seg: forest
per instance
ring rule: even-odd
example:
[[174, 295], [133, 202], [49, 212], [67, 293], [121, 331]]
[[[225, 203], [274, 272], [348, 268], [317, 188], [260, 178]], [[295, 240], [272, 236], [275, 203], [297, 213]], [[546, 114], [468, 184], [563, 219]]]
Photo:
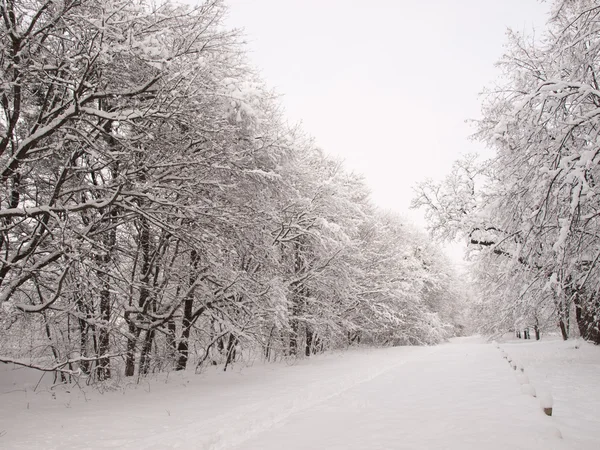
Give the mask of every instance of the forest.
[[[250, 63], [241, 32], [225, 27], [226, 2], [207, 0], [196, 7], [144, 0], [3, 0], [0, 13], [0, 361], [54, 373], [63, 381], [80, 376], [92, 383], [159, 372], [221, 366], [225, 371], [233, 362], [290, 360], [360, 344], [372, 346], [432, 345], [471, 331], [488, 335], [523, 331], [539, 339], [542, 332], [559, 331], [564, 340], [577, 336], [600, 345], [600, 204], [597, 196], [600, 156], [600, 88], [596, 74], [600, 61], [600, 7], [592, 0], [556, 0], [547, 27], [540, 36], [509, 32], [506, 53], [499, 62], [504, 79], [484, 92], [475, 137], [493, 156], [464, 155], [443, 180], [427, 179], [415, 186], [412, 207], [425, 211], [429, 234], [396, 213], [377, 207], [362, 176], [317, 146], [306, 130], [287, 121], [279, 98]], [[458, 270], [441, 245], [459, 240], [467, 245], [467, 267]]]
[[487, 159], [469, 153], [455, 163], [450, 173], [443, 181], [425, 180], [416, 187], [413, 206], [425, 208], [431, 234], [443, 240], [458, 237], [468, 243], [477, 294], [473, 306], [485, 331], [492, 333], [521, 328], [559, 330], [564, 340], [578, 336], [600, 345], [600, 204], [597, 194], [600, 175], [600, 89], [597, 72], [600, 61], [600, 5], [594, 0], [558, 0], [553, 2], [546, 29], [541, 34], [531, 35], [509, 31], [506, 54], [498, 63], [503, 73], [503, 82], [484, 92], [481, 120], [477, 122], [475, 138], [492, 150], [493, 156]]
[[[359, 2], [329, 0], [0, 0], [0, 448], [197, 449], [213, 450], [400, 449], [598, 449], [599, 436], [600, 347], [600, 74], [600, 0], [429, 0]], [[540, 19], [545, 12], [546, 24], [516, 32], [521, 23]], [[496, 81], [484, 82], [496, 58]]]
[[225, 369], [235, 361], [297, 358], [361, 343], [375, 346], [435, 344], [461, 332], [464, 288], [447, 256], [430, 237], [394, 213], [381, 210], [370, 200], [368, 188], [359, 174], [346, 171], [340, 161], [327, 155], [300, 127], [287, 123], [278, 99], [248, 62], [240, 34], [224, 26], [225, 5], [219, 0], [209, 0], [195, 7], [142, 0], [5, 0], [0, 7], [0, 361], [56, 373], [62, 382], [80, 376], [92, 383], [164, 371], [220, 365]]

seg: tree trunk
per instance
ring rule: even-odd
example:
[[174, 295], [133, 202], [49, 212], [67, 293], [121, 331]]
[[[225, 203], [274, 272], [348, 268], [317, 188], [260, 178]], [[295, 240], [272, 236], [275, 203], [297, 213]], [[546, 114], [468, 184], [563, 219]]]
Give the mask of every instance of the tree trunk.
[[[107, 356], [110, 351], [110, 333], [109, 329], [112, 311], [111, 310], [110, 276], [109, 272], [113, 254], [116, 243], [116, 221], [117, 211], [115, 207], [110, 207], [105, 224], [109, 227], [104, 232], [102, 239], [102, 247], [96, 259], [98, 265], [97, 276], [100, 283], [99, 304], [99, 313], [102, 324], [99, 328], [98, 333], [98, 353], [100, 357], [97, 364], [97, 374], [99, 380], [105, 380], [111, 378], [110, 360]], [[112, 121], [108, 120], [103, 126], [105, 133], [107, 143], [110, 147], [117, 148], [118, 144], [115, 138], [111, 135]], [[116, 181], [119, 177], [119, 168], [118, 162], [111, 166], [111, 178]], [[110, 106], [103, 103], [109, 100], [99, 102], [100, 109], [105, 110], [109, 110]]]
[[272, 326], [270, 330], [269, 336], [265, 347], [265, 360], [268, 362], [270, 360], [271, 350], [271, 346], [273, 335], [275, 330], [275, 326]]
[[98, 359], [97, 369], [97, 375], [99, 380], [105, 380], [111, 378], [110, 360], [107, 356], [110, 351], [110, 336], [109, 327], [111, 315], [111, 306], [110, 283], [107, 272], [99, 271], [97, 276], [100, 280], [102, 288], [99, 294], [100, 298], [99, 309], [100, 319], [102, 324], [98, 329], [98, 355], [102, 357]]
[[128, 323], [128, 331], [130, 335], [127, 339], [126, 353], [125, 372], [125, 376], [128, 377], [133, 376], [135, 372], [135, 351], [140, 331], [130, 319], [129, 314], [131, 313], [127, 312], [125, 314], [125, 319]]
[[314, 337], [313, 342], [313, 354], [317, 354], [318, 353], [323, 352], [323, 341], [317, 333]]
[[[563, 340], [568, 340], [569, 334], [568, 323], [569, 319], [568, 308], [565, 307], [564, 301], [560, 300], [556, 303], [557, 308], [557, 312], [559, 321], [558, 323], [560, 328]], [[567, 289], [566, 294], [569, 295], [569, 291]]]
[[564, 322], [561, 318], [559, 321], [559, 326], [561, 331], [562, 337], [564, 341], [568, 340], [568, 333]]
[[[298, 352], [299, 342], [299, 335], [300, 323], [298, 318], [304, 311], [304, 304], [307, 292], [302, 283], [300, 283], [294, 286], [294, 290], [292, 294], [292, 302], [290, 324], [291, 331], [289, 345], [289, 355], [296, 356]], [[295, 276], [300, 276], [305, 269], [304, 264], [300, 250], [301, 248], [300, 243], [297, 239], [293, 244], [294, 272]]]
[[177, 353], [176, 325], [174, 319], [170, 318], [167, 323], [167, 343], [169, 354], [169, 358], [173, 358]]
[[236, 352], [236, 348], [235, 348], [238, 342], [237, 338], [232, 334], [234, 333], [230, 333], [227, 348], [227, 353], [226, 362], [224, 368], [225, 372], [227, 368], [230, 363], [234, 362], [237, 354]]
[[312, 330], [311, 330], [309, 326], [307, 326], [306, 329], [306, 337], [305, 352], [305, 356], [308, 357], [310, 356], [313, 344], [313, 340], [314, 334]]
[[108, 275], [103, 273], [98, 276], [100, 277], [103, 287], [100, 293], [100, 306], [99, 304], [100, 320], [102, 321], [102, 325], [99, 329], [98, 338], [98, 352], [101, 357], [98, 361], [97, 371], [98, 379], [102, 381], [111, 378], [110, 360], [107, 356], [110, 351], [110, 337], [109, 328], [111, 313], [110, 293], [109, 286]]
[[[145, 311], [150, 297], [149, 282], [152, 268], [151, 263], [151, 240], [149, 223], [147, 219], [143, 216], [138, 219], [139, 233], [137, 245], [141, 251], [142, 261], [139, 275], [141, 286], [137, 304], [140, 311]], [[131, 319], [129, 311], [125, 313], [125, 318], [128, 323], [128, 330], [130, 335], [127, 342], [127, 350], [126, 359], [125, 376], [133, 376], [135, 371], [135, 353], [141, 331]], [[136, 314], [137, 318], [141, 320], [141, 314]], [[133, 302], [133, 298], [130, 298], [130, 302]], [[142, 361], [142, 356], [139, 361]]]
[[593, 294], [587, 301], [582, 299], [582, 297], [579, 293], [574, 296], [576, 319], [579, 331], [582, 338], [597, 345], [600, 344], [600, 301]]
[[105, 380], [111, 378], [110, 360], [107, 356], [110, 352], [110, 324], [112, 311], [111, 302], [109, 264], [116, 239], [116, 232], [114, 228], [108, 231], [103, 240], [104, 247], [103, 254], [98, 257], [100, 268], [97, 272], [97, 276], [101, 287], [99, 294], [99, 313], [101, 326], [97, 327], [98, 333], [98, 338], [97, 353], [99, 357], [97, 365], [97, 374], [99, 380]]
[[360, 344], [360, 333], [358, 332], [348, 332], [348, 345], [351, 345], [356, 342], [358, 344]]
[[[111, 304], [109, 265], [112, 259], [112, 254], [116, 241], [116, 228], [114, 227], [105, 232], [102, 240], [103, 248], [101, 249], [102, 253], [98, 255], [97, 260], [99, 267], [97, 271], [97, 277], [100, 283], [99, 302], [99, 313], [101, 324], [98, 328], [98, 345], [97, 349], [99, 358], [97, 365], [97, 375], [99, 380], [105, 380], [111, 378], [110, 360], [107, 356], [110, 352], [110, 324], [112, 311]], [[113, 224], [116, 211], [113, 209], [110, 214], [109, 224]]]
[[[83, 302], [83, 297], [79, 292], [75, 292], [75, 304], [80, 317], [78, 317], [78, 322], [80, 335], [79, 352], [81, 357], [88, 357], [88, 349], [90, 325], [84, 320], [83, 316], [88, 319], [92, 316], [89, 309], [91, 307]], [[91, 366], [91, 361], [84, 361], [79, 362], [79, 366], [82, 372], [88, 375], [90, 374]], [[80, 285], [75, 284], [76, 289], [77, 291]]]
[[182, 323], [182, 331], [177, 349], [178, 355], [178, 359], [176, 365], [175, 370], [185, 370], [187, 365], [189, 350], [189, 338], [191, 330], [192, 311], [193, 305], [193, 299], [188, 298], [184, 300], [184, 305]]
[[196, 250], [192, 250], [190, 254], [191, 268], [189, 278], [189, 288], [191, 289], [188, 294], [183, 303], [182, 333], [179, 342], [177, 350], [178, 352], [178, 359], [176, 365], [175, 370], [185, 370], [188, 361], [189, 349], [189, 339], [191, 331], [194, 299], [194, 293], [192, 287], [196, 282], [198, 275], [197, 270], [199, 262], [199, 255]]
[[291, 333], [290, 332], [289, 350], [289, 354], [293, 356], [297, 356], [297, 351], [298, 329], [299, 327], [298, 320], [294, 318], [290, 321]]
[[146, 332], [146, 334], [143, 345], [140, 353], [139, 368], [139, 375], [147, 375], [149, 372], [151, 359], [150, 354], [154, 340], [155, 334], [155, 329], [151, 329]]

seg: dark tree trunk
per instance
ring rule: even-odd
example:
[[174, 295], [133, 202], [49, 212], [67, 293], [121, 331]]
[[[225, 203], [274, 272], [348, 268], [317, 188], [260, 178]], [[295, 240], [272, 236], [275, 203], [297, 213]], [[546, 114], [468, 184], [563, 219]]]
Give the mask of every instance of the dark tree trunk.
[[315, 334], [314, 339], [313, 350], [313, 354], [316, 354], [323, 351], [324, 342], [323, 341], [318, 334]]
[[170, 318], [167, 323], [167, 344], [170, 354], [171, 359], [177, 353], [176, 327], [174, 318]]
[[290, 322], [291, 331], [290, 335], [289, 348], [289, 354], [293, 356], [297, 355], [297, 351], [298, 329], [299, 327], [298, 320], [294, 318]]
[[182, 325], [182, 331], [177, 349], [178, 357], [175, 370], [185, 370], [187, 365], [189, 350], [189, 339], [191, 331], [192, 310], [193, 306], [193, 299], [186, 299], [184, 302]]
[[179, 342], [177, 351], [179, 356], [178, 357], [176, 365], [175, 370], [179, 371], [181, 370], [185, 370], [187, 366], [188, 356], [188, 351], [189, 351], [187, 339], [189, 335], [188, 330], [182, 334], [182, 340]]
[[[105, 380], [111, 378], [110, 360], [107, 356], [110, 352], [110, 336], [111, 304], [109, 265], [112, 259], [112, 254], [116, 241], [116, 228], [114, 227], [105, 232], [102, 240], [103, 244], [102, 254], [97, 257], [97, 262], [100, 268], [97, 271], [97, 276], [100, 283], [99, 302], [99, 313], [102, 324], [98, 329], [98, 347], [97, 349], [99, 357], [97, 367], [98, 380]], [[113, 209], [110, 214], [109, 224], [114, 224], [114, 218], [117, 212]]]
[[218, 324], [214, 318], [213, 319], [213, 323], [212, 328], [218, 336], [215, 338], [217, 342], [215, 342], [219, 355], [226, 355], [224, 336], [227, 334], [223, 334], [224, 331], [222, 325]]
[[[360, 333], [358, 332], [353, 332], [355, 333], [349, 332], [348, 333], [348, 341], [349, 345], [351, 345], [356, 342], [358, 344], [360, 344]], [[387, 339], [386, 342], [387, 344]]]
[[310, 356], [313, 344], [313, 340], [314, 334], [312, 330], [307, 325], [306, 330], [306, 337], [305, 352], [305, 356], [309, 357]]
[[[149, 222], [143, 215], [138, 221], [139, 227], [138, 246], [141, 251], [142, 261], [140, 269], [140, 280], [141, 286], [137, 305], [140, 311], [144, 311], [147, 309], [150, 296], [149, 282], [152, 268], [151, 263], [151, 240]], [[130, 335], [127, 342], [127, 350], [126, 359], [125, 376], [133, 376], [135, 371], [135, 353], [141, 331], [131, 318], [128, 311], [124, 316], [128, 324], [128, 330]], [[137, 313], [137, 318], [141, 320], [141, 315]], [[130, 298], [130, 303], [134, 300]]]
[[[110, 351], [110, 334], [111, 306], [110, 279], [109, 270], [113, 255], [113, 251], [116, 244], [116, 221], [117, 211], [115, 207], [110, 207], [106, 224], [108, 227], [103, 235], [101, 252], [96, 259], [98, 265], [97, 276], [100, 282], [99, 303], [99, 312], [102, 323], [98, 330], [98, 353], [100, 357], [97, 363], [97, 375], [99, 380], [105, 380], [111, 378], [110, 360], [107, 356]], [[103, 126], [105, 133], [107, 144], [111, 147], [118, 148], [118, 143], [111, 133], [112, 125], [112, 121], [108, 120]], [[111, 179], [116, 180], [119, 176], [119, 171], [118, 162], [111, 167]], [[103, 110], [109, 110], [110, 106], [101, 101], [99, 107]]]
[[98, 328], [97, 354], [99, 357], [96, 369], [97, 376], [100, 381], [109, 379], [111, 377], [110, 360], [107, 356], [110, 351], [110, 331], [109, 331], [111, 316], [111, 300], [110, 285], [109, 264], [111, 260], [111, 253], [115, 243], [115, 230], [112, 229], [106, 232], [102, 241], [103, 245], [102, 254], [98, 256], [97, 261], [100, 268], [97, 271], [97, 276], [100, 284], [99, 299], [99, 313], [101, 324]]
[[99, 307], [100, 319], [102, 321], [102, 325], [99, 329], [98, 334], [98, 353], [101, 357], [98, 361], [97, 369], [98, 379], [103, 380], [111, 378], [110, 362], [109, 358], [105, 356], [108, 355], [110, 351], [110, 337], [109, 328], [111, 313], [111, 301], [109, 287], [109, 283], [107, 279], [107, 275], [103, 274], [102, 277], [103, 288], [100, 292], [100, 303]]
[[574, 296], [576, 319], [579, 331], [582, 338], [597, 345], [600, 344], [600, 300], [593, 296], [586, 300], [582, 299], [582, 297], [578, 294]]
[[[92, 316], [89, 305], [86, 305], [83, 300], [83, 296], [77, 291], [75, 294], [75, 304], [80, 316], [78, 319], [79, 330], [80, 334], [79, 351], [81, 357], [88, 357], [88, 349], [90, 325], [88, 323], [83, 317], [88, 319]], [[91, 366], [91, 361], [84, 361], [79, 362], [79, 366], [82, 372], [88, 375], [90, 374]], [[78, 284], [75, 288], [79, 288]]]
[[[568, 310], [565, 306], [565, 302], [561, 300], [556, 302], [558, 318], [558, 323], [561, 333], [563, 340], [567, 341], [569, 336], [568, 321], [569, 321]], [[567, 287], [566, 293], [569, 297], [569, 289]]]
[[128, 323], [128, 331], [130, 335], [127, 340], [126, 352], [125, 371], [125, 376], [129, 377], [134, 375], [135, 371], [135, 352], [138, 338], [140, 331], [137, 326], [133, 323], [129, 317], [130, 313], [126, 311], [125, 315], [125, 319]]
[[229, 364], [235, 361], [237, 354], [236, 350], [236, 346], [238, 342], [237, 338], [232, 334], [234, 333], [230, 333], [227, 348], [227, 353], [226, 362], [224, 368], [225, 372]]
[[[88, 357], [87, 352], [88, 332], [87, 325], [82, 319], [78, 320], [80, 328], [80, 353], [81, 357]], [[84, 374], [89, 375], [90, 371], [90, 361], [83, 360], [78, 364], [81, 370]]]
[[561, 331], [562, 337], [564, 341], [568, 340], [568, 333], [564, 322], [561, 318], [561, 320], [559, 320], [559, 326]]
[[139, 375], [146, 375], [149, 373], [151, 356], [150, 356], [152, 345], [154, 341], [155, 333], [155, 329], [151, 329], [147, 331], [142, 348], [140, 353], [139, 368]]
[[[558, 323], [561, 333], [563, 340], [568, 340], [569, 334], [569, 309], [563, 300], [554, 301], [557, 307]], [[570, 295], [570, 288], [567, 288], [565, 293], [568, 298]]]
[[197, 270], [199, 262], [199, 255], [196, 250], [192, 250], [190, 254], [191, 268], [189, 278], [189, 286], [190, 290], [187, 296], [184, 300], [183, 305], [182, 332], [177, 349], [178, 353], [178, 359], [176, 365], [175, 370], [185, 370], [188, 361], [189, 351], [189, 339], [191, 331], [194, 299], [194, 293], [192, 288], [196, 282], [198, 275]]
[[100, 305], [99, 309], [102, 325], [99, 329], [98, 338], [98, 352], [101, 357], [98, 361], [97, 372], [99, 380], [105, 380], [111, 378], [110, 359], [105, 355], [108, 355], [110, 351], [110, 337], [109, 328], [111, 313], [111, 305], [110, 298], [109, 283], [107, 279], [107, 275], [103, 274], [102, 277], [103, 288], [100, 292]]
[[[294, 356], [298, 355], [299, 341], [300, 322], [298, 318], [304, 313], [305, 300], [308, 294], [307, 289], [303, 286], [302, 281], [294, 286], [294, 291], [292, 295], [292, 307], [290, 323], [291, 333], [290, 332], [289, 351], [290, 355]], [[303, 259], [301, 253], [301, 244], [297, 239], [293, 245], [294, 270], [294, 274], [299, 277], [304, 273], [305, 269]]]
[[265, 348], [265, 360], [268, 361], [270, 360], [271, 350], [271, 345], [273, 336], [275, 329], [274, 325], [270, 331], [268, 339]]

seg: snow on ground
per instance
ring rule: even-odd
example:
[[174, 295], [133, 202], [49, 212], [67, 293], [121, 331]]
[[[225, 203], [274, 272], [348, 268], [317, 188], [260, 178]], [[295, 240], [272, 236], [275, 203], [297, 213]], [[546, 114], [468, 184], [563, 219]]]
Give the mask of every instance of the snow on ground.
[[[192, 449], [427, 449], [434, 448], [457, 449], [588, 449], [597, 448], [599, 422], [592, 419], [580, 420], [578, 406], [581, 399], [562, 394], [572, 380], [566, 371], [552, 382], [556, 413], [552, 418], [544, 415], [537, 400], [522, 391], [514, 371], [493, 345], [471, 338], [433, 347], [403, 347], [383, 349], [362, 349], [319, 356], [290, 365], [285, 363], [239, 368], [225, 374], [215, 369], [200, 375], [174, 373], [102, 394], [88, 388], [49, 388], [50, 375], [32, 392], [40, 377], [27, 370], [0, 366], [0, 449], [68, 449], [83, 448], [164, 449], [169, 448]], [[533, 343], [501, 343], [508, 353], [518, 353], [532, 384], [543, 391], [544, 373], [566, 365], [554, 357], [546, 366], [542, 356], [535, 372], [531, 356]], [[568, 361], [570, 368], [589, 363], [589, 374], [576, 379], [580, 389], [587, 385], [594, 389], [600, 354], [595, 347], [588, 347]], [[544, 354], [556, 355], [549, 348], [559, 348], [562, 342], [545, 346]], [[591, 408], [598, 403], [598, 396], [586, 400]]]
[[524, 371], [539, 397], [550, 394], [553, 400], [553, 419], [561, 431], [566, 441], [581, 442], [581, 446], [573, 446], [572, 448], [590, 448], [595, 443], [595, 448], [600, 448], [600, 348], [581, 340], [562, 341], [559, 336], [544, 337], [541, 341], [516, 339], [500, 343], [500, 347], [513, 359], [523, 366]]

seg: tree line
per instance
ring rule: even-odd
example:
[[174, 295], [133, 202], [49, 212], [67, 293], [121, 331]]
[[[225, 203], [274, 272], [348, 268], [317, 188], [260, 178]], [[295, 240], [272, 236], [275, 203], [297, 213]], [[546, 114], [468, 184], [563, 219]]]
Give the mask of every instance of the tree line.
[[600, 206], [598, 192], [600, 153], [600, 92], [598, 68], [600, 63], [600, 6], [593, 0], [555, 0], [552, 4], [548, 23], [543, 33], [533, 36], [509, 31], [507, 52], [498, 63], [503, 73], [503, 83], [486, 91], [476, 137], [495, 152], [488, 161], [469, 154], [456, 162], [450, 175], [441, 182], [425, 180], [416, 187], [413, 207], [424, 207], [429, 220], [430, 231], [437, 237], [452, 239], [461, 236], [469, 244], [475, 277], [480, 294], [479, 304], [475, 306], [488, 332], [523, 326], [538, 329], [543, 326], [560, 330], [565, 340], [572, 334], [571, 323], [576, 324], [578, 335], [600, 345]]
[[0, 360], [67, 375], [79, 374], [100, 382], [119, 375], [144, 375], [150, 372], [215, 364], [227, 366], [238, 359], [260, 356], [267, 360], [306, 355], [359, 342], [380, 345], [436, 343], [455, 333], [461, 293], [449, 261], [428, 239], [396, 216], [373, 206], [363, 179], [324, 153], [299, 128], [286, 124], [276, 97], [247, 63], [239, 34], [224, 27], [225, 6], [221, 0], [209, 0], [193, 8], [162, 2], [136, 0], [4, 0], [0, 6]]

